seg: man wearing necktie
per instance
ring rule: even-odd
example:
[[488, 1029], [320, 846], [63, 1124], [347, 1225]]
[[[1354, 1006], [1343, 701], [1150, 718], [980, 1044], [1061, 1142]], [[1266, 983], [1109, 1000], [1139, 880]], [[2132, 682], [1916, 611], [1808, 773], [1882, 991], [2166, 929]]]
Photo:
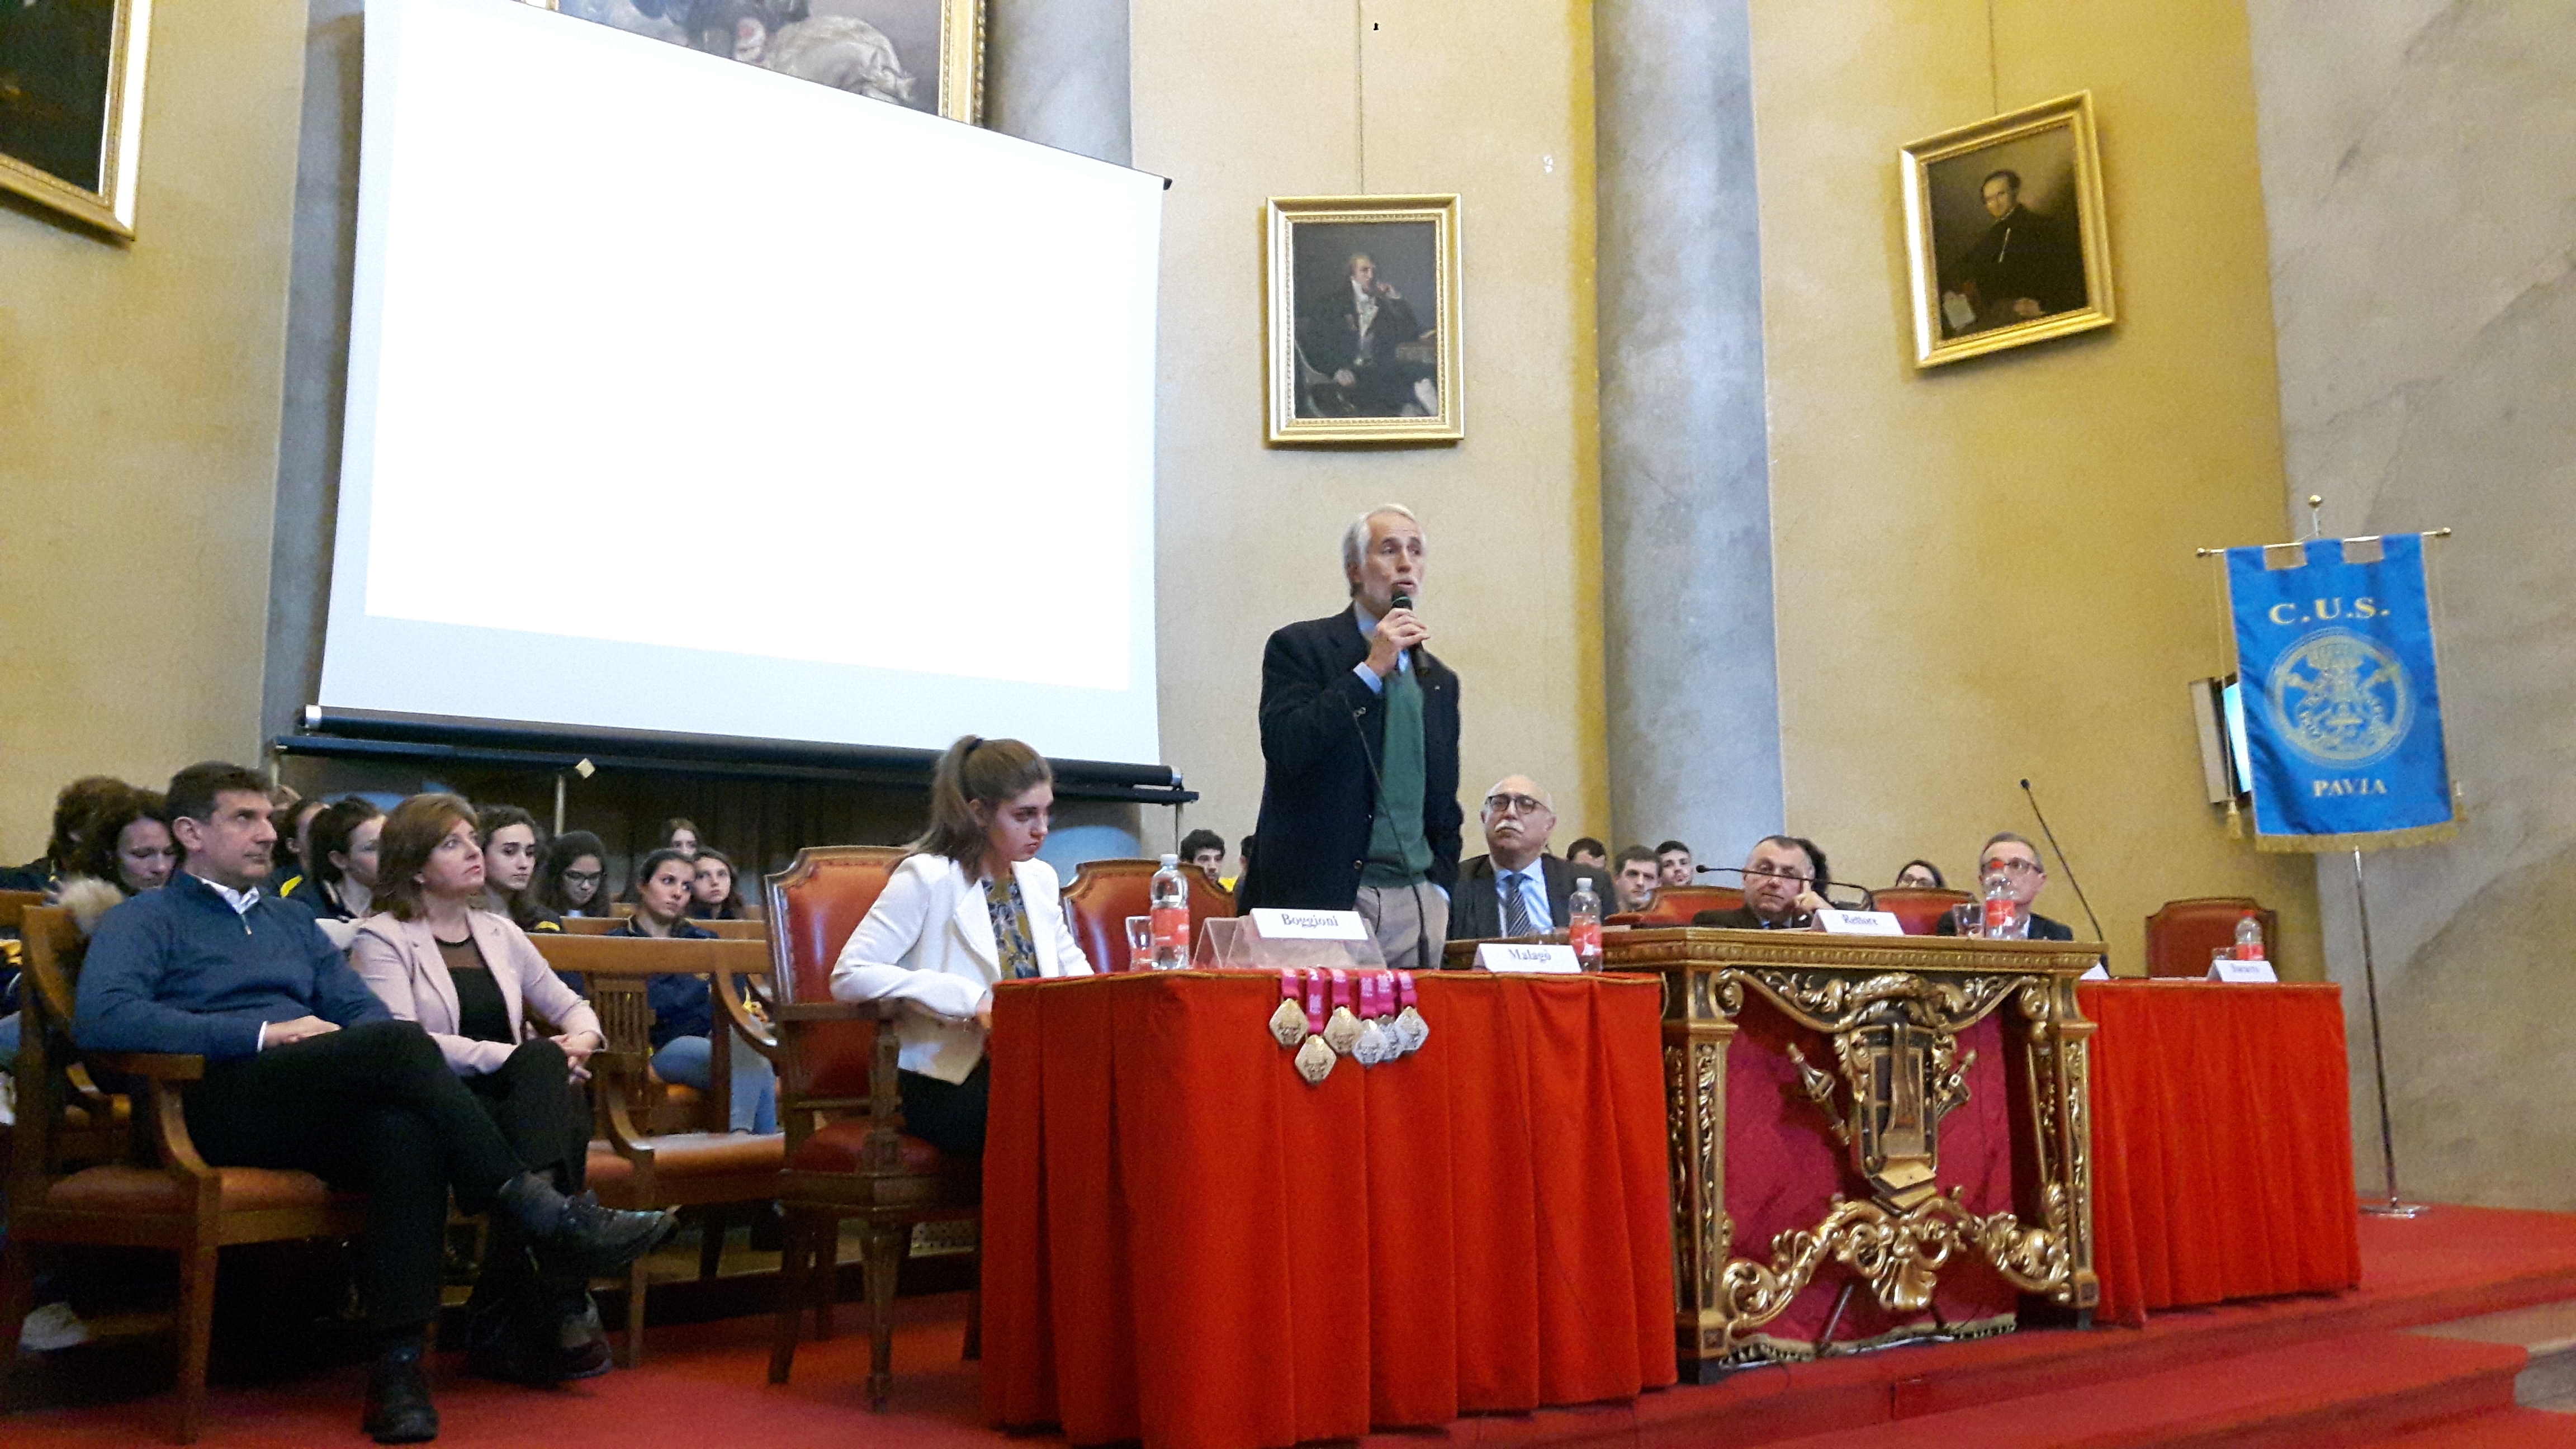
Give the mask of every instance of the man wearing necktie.
[[[1531, 936], [1566, 929], [1575, 871], [1546, 850], [1555, 821], [1548, 792], [1527, 777], [1512, 776], [1495, 783], [1482, 802], [1481, 818], [1489, 854], [1463, 863], [1449, 921], [1449, 939], [1464, 940]], [[1605, 876], [1594, 875], [1595, 892], [1607, 891]]]

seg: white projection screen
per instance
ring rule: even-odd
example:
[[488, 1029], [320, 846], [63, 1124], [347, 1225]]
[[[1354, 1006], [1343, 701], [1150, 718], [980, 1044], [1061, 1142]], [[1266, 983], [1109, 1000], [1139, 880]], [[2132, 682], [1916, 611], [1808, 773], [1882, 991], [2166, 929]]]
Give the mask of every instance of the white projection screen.
[[363, 132], [348, 398], [321, 700], [325, 708], [872, 746], [939, 748], [961, 733], [1019, 736], [1060, 759], [1158, 763], [1153, 587], [1153, 404], [1161, 179], [506, 0], [372, 0], [367, 9]]

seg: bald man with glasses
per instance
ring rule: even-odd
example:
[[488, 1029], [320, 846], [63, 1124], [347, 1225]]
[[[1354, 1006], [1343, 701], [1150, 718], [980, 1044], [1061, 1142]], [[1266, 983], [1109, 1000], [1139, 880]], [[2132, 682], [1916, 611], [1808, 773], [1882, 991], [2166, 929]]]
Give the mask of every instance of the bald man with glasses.
[[[1549, 792], [1527, 777], [1512, 776], [1497, 782], [1485, 795], [1480, 814], [1489, 853], [1462, 863], [1449, 914], [1448, 940], [1476, 940], [1542, 934], [1566, 928], [1575, 872], [1546, 849], [1556, 821]], [[1608, 882], [1596, 874], [1593, 889], [1606, 894]]]
[[[2000, 876], [2014, 905], [2014, 921], [2004, 934], [2007, 939], [2073, 941], [2072, 927], [2037, 913], [2031, 907], [2046, 884], [2046, 873], [2033, 844], [2016, 834], [2005, 832], [1993, 835], [1981, 850], [1976, 891], [1982, 895], [1984, 881]], [[1953, 916], [1945, 912], [1935, 921], [1935, 935], [1957, 935], [1958, 927]]]

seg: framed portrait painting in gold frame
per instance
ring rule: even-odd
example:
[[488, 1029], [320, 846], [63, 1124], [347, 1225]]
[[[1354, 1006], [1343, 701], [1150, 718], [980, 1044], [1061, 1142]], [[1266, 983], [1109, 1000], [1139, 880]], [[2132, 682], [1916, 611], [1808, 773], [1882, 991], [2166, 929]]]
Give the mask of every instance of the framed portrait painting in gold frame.
[[982, 124], [985, 0], [748, 0], [722, 7], [700, 7], [687, 0], [525, 0], [536, 6], [970, 124]]
[[1271, 198], [1266, 207], [1268, 441], [1277, 444], [1453, 442], [1464, 438], [1459, 198], [1453, 195]]
[[2085, 91], [1942, 133], [1901, 148], [1916, 366], [1925, 368], [2110, 325], [2116, 320], [2111, 263], [2091, 95]]
[[0, 186], [126, 240], [133, 237], [151, 0], [105, 0], [37, 5], [0, 0]]

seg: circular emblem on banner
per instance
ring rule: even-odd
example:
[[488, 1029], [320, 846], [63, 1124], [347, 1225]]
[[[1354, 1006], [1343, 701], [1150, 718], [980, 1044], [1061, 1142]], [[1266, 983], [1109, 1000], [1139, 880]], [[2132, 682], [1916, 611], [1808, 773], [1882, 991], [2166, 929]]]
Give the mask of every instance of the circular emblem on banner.
[[2366, 765], [2385, 756], [2402, 742], [2413, 724], [2414, 700], [2405, 667], [2393, 653], [2372, 640], [2344, 629], [2326, 629], [2304, 636], [2277, 658], [2265, 681], [2268, 699], [2284, 742], [2305, 759], [2330, 769]]

